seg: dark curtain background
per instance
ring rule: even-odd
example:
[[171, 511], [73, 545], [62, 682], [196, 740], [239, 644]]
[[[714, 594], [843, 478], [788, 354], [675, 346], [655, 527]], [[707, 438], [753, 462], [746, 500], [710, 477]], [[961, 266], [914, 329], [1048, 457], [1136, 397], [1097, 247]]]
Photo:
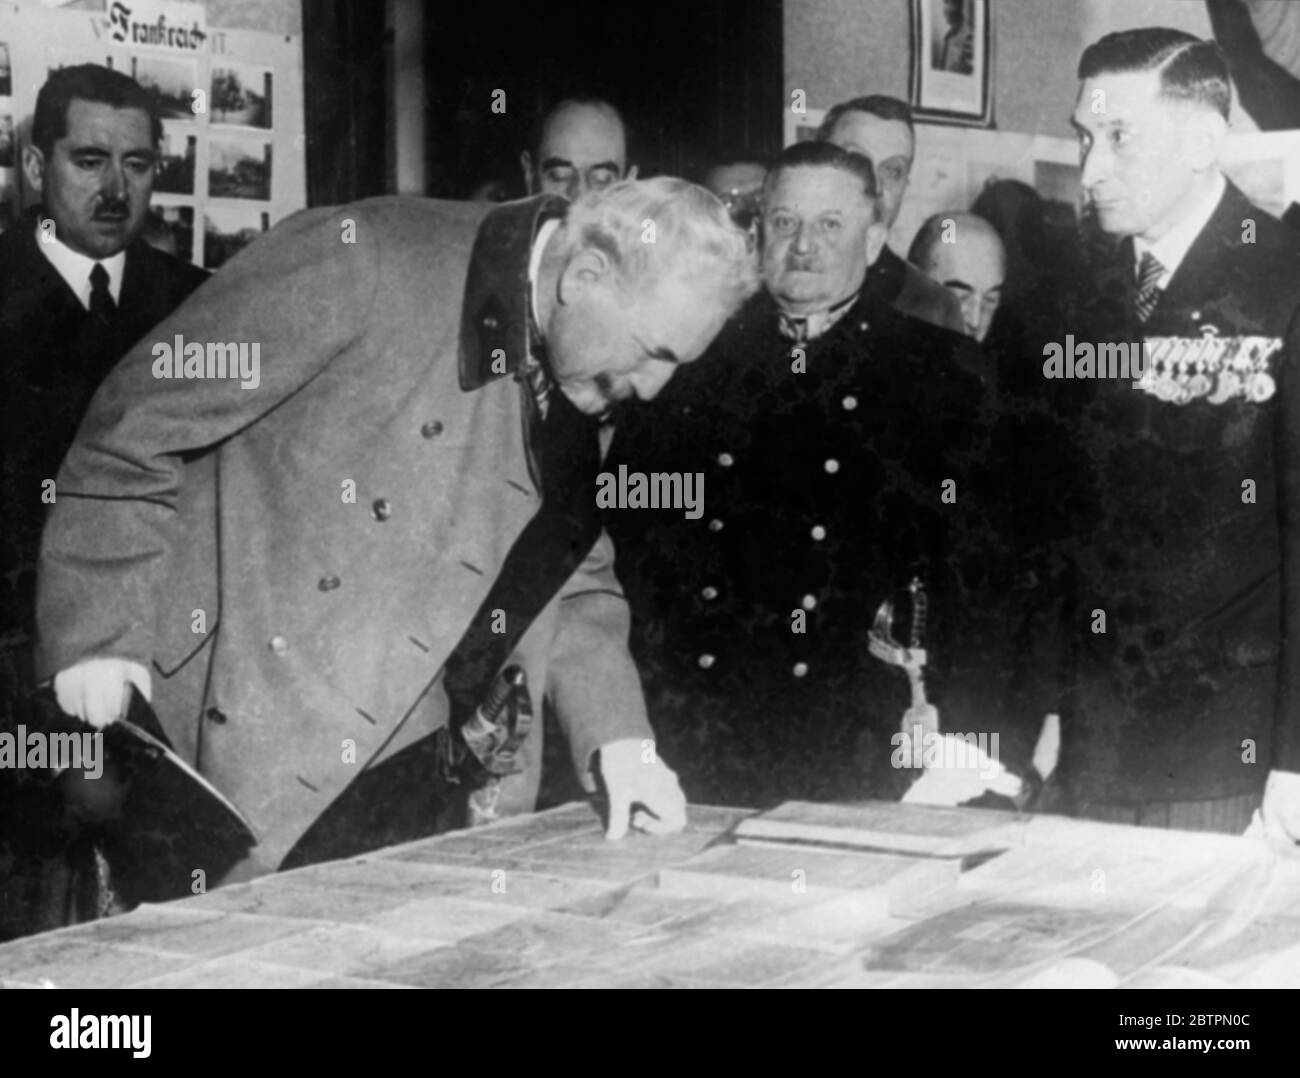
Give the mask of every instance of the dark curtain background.
[[338, 204], [385, 193], [386, 161], [385, 4], [380, 0], [303, 0], [304, 90], [308, 206]]
[[[540, 113], [555, 99], [577, 92], [600, 93], [621, 107], [633, 130], [632, 158], [644, 175], [662, 173], [693, 176], [716, 147], [742, 145], [770, 154], [781, 149], [782, 67], [781, 5], [778, 0], [662, 0], [648, 4], [535, 4], [447, 5], [428, 9], [427, 48], [429, 168], [430, 194], [460, 198], [482, 179], [499, 178], [522, 184], [518, 158]], [[494, 89], [506, 90], [507, 115], [494, 115], [489, 108]]]
[[[633, 129], [633, 157], [644, 175], [662, 173], [695, 176], [718, 148], [742, 147], [772, 155], [781, 149], [782, 69], [781, 6], [779, 0], [664, 0], [651, 4], [494, 3], [426, 4], [427, 195], [463, 198], [478, 182], [495, 177], [521, 186], [518, 157], [539, 114], [552, 100], [576, 92], [600, 93], [622, 107]], [[309, 204], [321, 205], [382, 193], [386, 185], [385, 4], [380, 0], [303, 0]], [[506, 115], [491, 113], [492, 91], [506, 91]]]

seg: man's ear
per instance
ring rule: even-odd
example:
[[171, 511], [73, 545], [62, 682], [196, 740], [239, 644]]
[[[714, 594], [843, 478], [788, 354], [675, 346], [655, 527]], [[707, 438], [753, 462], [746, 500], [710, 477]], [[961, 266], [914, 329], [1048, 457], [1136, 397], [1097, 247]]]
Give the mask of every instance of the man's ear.
[[529, 195], [533, 195], [538, 193], [535, 187], [531, 156], [528, 151], [522, 151], [520, 157], [520, 162], [523, 173], [524, 181], [524, 190]]
[[867, 265], [870, 266], [875, 264], [885, 244], [888, 234], [888, 228], [881, 222], [875, 222], [868, 227], [865, 241], [866, 245]]
[[1198, 171], [1204, 171], [1215, 166], [1219, 159], [1225, 144], [1229, 125], [1220, 114], [1214, 111], [1199, 108], [1189, 121], [1188, 151], [1192, 167]]
[[560, 274], [557, 286], [557, 300], [563, 304], [571, 304], [592, 289], [608, 279], [614, 268], [608, 256], [597, 247], [583, 247], [570, 257]]
[[36, 147], [32, 145], [24, 145], [22, 153], [23, 172], [25, 181], [32, 192], [37, 193], [43, 193], [43, 186], [44, 158], [42, 152]]

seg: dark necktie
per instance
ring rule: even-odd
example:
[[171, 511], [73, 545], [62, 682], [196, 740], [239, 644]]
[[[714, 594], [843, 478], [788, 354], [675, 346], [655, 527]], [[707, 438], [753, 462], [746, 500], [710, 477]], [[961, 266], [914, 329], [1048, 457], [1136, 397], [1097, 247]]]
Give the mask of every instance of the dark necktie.
[[1145, 324], [1157, 305], [1161, 292], [1158, 283], [1166, 268], [1147, 250], [1141, 257], [1138, 269], [1135, 299], [1135, 310], [1139, 324]]
[[105, 326], [111, 326], [115, 317], [117, 306], [108, 288], [109, 275], [101, 263], [96, 263], [90, 273], [91, 288], [90, 299], [90, 312]]

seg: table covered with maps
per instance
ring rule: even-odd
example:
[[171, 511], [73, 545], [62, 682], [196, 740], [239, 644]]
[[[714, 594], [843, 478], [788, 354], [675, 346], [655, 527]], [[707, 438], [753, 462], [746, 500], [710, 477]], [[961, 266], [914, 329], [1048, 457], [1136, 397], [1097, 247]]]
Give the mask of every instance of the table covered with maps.
[[1300, 856], [1254, 839], [1109, 825], [1049, 816], [871, 802], [853, 806], [789, 803], [769, 812], [693, 806], [685, 833], [606, 842], [596, 809], [580, 802], [345, 860], [302, 868], [119, 916], [0, 945], [0, 984], [38, 987], [356, 987], [1161, 986], [1300, 986]]

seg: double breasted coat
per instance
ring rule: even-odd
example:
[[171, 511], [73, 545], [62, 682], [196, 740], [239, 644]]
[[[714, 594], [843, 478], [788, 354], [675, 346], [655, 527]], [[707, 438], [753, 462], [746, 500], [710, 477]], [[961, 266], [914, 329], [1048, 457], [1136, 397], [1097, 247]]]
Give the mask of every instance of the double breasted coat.
[[689, 796], [753, 804], [789, 799], [896, 796], [916, 774], [892, 768], [890, 742], [910, 701], [906, 676], [868, 654], [868, 641], [878, 608], [920, 577], [930, 599], [928, 684], [946, 732], [997, 730], [1007, 765], [1023, 771], [1038, 724], [1053, 704], [1042, 687], [1017, 683], [1023, 622], [1038, 599], [1012, 535], [1010, 484], [991, 452], [992, 403], [977, 377], [962, 366], [961, 338], [898, 313], [867, 288], [826, 334], [798, 346], [779, 334], [777, 305], [765, 292], [753, 298], [715, 341], [707, 357], [678, 375], [655, 405], [619, 428], [610, 460], [637, 472], [697, 472], [703, 479], [703, 513], [693, 520], [674, 510], [612, 512], [608, 521], [620, 549], [620, 569], [637, 617], [634, 641], [659, 735], [683, 748], [677, 754]]
[[[300, 212], [246, 250], [130, 352], [99, 391], [58, 477], [58, 497], [44, 537], [38, 593], [39, 670], [46, 677], [88, 657], [117, 655], [152, 666], [156, 709], [173, 744], [250, 816], [265, 863], [276, 863], [365, 763], [376, 762], [446, 723], [448, 706], [440, 675], [518, 534], [540, 506], [539, 483], [528, 448], [529, 391], [520, 373], [527, 345], [527, 260], [539, 212], [562, 212], [563, 202], [543, 198], [496, 208], [395, 197]], [[628, 609], [612, 572], [612, 547], [603, 533], [594, 550], [520, 640], [515, 657], [553, 703], [583, 782], [592, 752], [617, 738], [650, 736], [639, 683], [626, 647]], [[236, 342], [259, 346], [261, 367], [256, 389], [231, 378], [155, 378], [153, 347], [179, 337], [188, 343]], [[539, 779], [542, 739], [536, 730], [524, 748], [525, 773], [507, 780], [503, 810], [531, 808]]]
[[1079, 665], [1063, 743], [1066, 773], [1076, 798], [1113, 802], [1192, 801], [1257, 793], [1270, 766], [1300, 771], [1300, 730], [1296, 709], [1278, 691], [1296, 682], [1295, 644], [1300, 640], [1300, 599], [1294, 592], [1300, 560], [1300, 395], [1293, 367], [1300, 353], [1300, 240], [1229, 184], [1216, 209], [1180, 263], [1144, 326], [1134, 321], [1134, 248], [1126, 239], [1085, 290], [1070, 327], [1077, 340], [1120, 343], [1147, 341], [1148, 384], [1110, 378], [1074, 384], [1084, 400], [1079, 435], [1093, 508], [1077, 538], [1081, 606], [1073, 621]]

